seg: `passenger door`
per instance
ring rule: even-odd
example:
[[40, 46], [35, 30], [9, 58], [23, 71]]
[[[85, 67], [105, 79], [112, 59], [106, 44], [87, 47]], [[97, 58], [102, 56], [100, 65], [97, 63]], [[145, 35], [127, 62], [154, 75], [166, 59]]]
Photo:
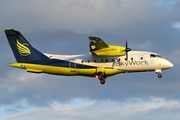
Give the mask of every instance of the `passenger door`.
[[76, 65], [75, 61], [70, 60], [72, 61], [69, 62], [69, 67], [71, 72], [75, 72], [76, 70]]

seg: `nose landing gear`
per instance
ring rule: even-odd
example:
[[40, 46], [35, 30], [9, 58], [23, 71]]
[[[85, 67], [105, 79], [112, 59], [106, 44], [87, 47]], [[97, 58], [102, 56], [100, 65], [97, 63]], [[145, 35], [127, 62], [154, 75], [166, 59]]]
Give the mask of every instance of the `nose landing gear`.
[[158, 78], [162, 78], [162, 73], [161, 69], [159, 69], [155, 70], [155, 71], [158, 76]]

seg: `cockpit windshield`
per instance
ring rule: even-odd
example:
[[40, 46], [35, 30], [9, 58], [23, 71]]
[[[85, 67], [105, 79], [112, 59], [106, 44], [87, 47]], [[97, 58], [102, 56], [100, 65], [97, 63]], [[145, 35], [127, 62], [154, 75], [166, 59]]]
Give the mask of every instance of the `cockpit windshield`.
[[150, 54], [150, 57], [153, 58], [157, 57], [160, 58], [164, 58], [159, 55], [155, 54]]

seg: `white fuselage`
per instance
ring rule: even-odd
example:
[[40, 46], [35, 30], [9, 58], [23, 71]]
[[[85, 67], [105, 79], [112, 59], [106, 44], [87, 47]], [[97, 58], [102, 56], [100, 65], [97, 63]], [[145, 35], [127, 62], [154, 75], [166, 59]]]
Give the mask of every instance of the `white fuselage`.
[[43, 53], [50, 58], [57, 59], [65, 60], [76, 63], [92, 66], [109, 68], [123, 70], [127, 72], [135, 72], [152, 71], [161, 72], [161, 70], [162, 70], [174, 67], [173, 66], [173, 64], [167, 60], [163, 58], [156, 53], [143, 51], [130, 51], [128, 54], [128, 60], [126, 60], [126, 56], [114, 57], [100, 57], [89, 54], [75, 55], [59, 55]]

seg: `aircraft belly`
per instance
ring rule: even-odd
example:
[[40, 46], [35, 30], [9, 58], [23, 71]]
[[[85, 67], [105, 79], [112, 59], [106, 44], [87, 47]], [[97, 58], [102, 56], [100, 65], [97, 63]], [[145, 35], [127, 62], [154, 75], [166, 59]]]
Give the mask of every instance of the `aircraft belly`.
[[105, 69], [105, 74], [107, 77], [115, 75], [121, 73], [125, 73], [127, 71], [123, 70], [113, 69], [107, 69], [109, 68]]
[[76, 75], [89, 76], [93, 76], [96, 72], [96, 68], [85, 68], [79, 69], [81, 68], [74, 68], [76, 69], [75, 71], [71, 71], [71, 68], [67, 67], [52, 66], [44, 65], [31, 64], [23, 63], [12, 63], [14, 64], [9, 64], [9, 66], [23, 69], [26, 69], [27, 72], [42, 73], [52, 74], [57, 75], [64, 75], [71, 76]]
[[96, 73], [101, 72], [105, 72], [106, 76], [111, 76], [116, 74], [126, 72], [122, 70], [113, 69], [109, 68], [102, 68], [104, 69], [100, 68], [75, 68], [75, 71], [71, 71], [71, 68], [67, 67], [52, 66], [44, 65], [35, 64], [21, 63], [12, 63], [14, 64], [9, 64], [9, 66], [23, 69], [26, 69], [27, 72], [40, 73], [44, 73], [58, 75], [75, 76], [75, 75], [84, 76], [93, 77]]

